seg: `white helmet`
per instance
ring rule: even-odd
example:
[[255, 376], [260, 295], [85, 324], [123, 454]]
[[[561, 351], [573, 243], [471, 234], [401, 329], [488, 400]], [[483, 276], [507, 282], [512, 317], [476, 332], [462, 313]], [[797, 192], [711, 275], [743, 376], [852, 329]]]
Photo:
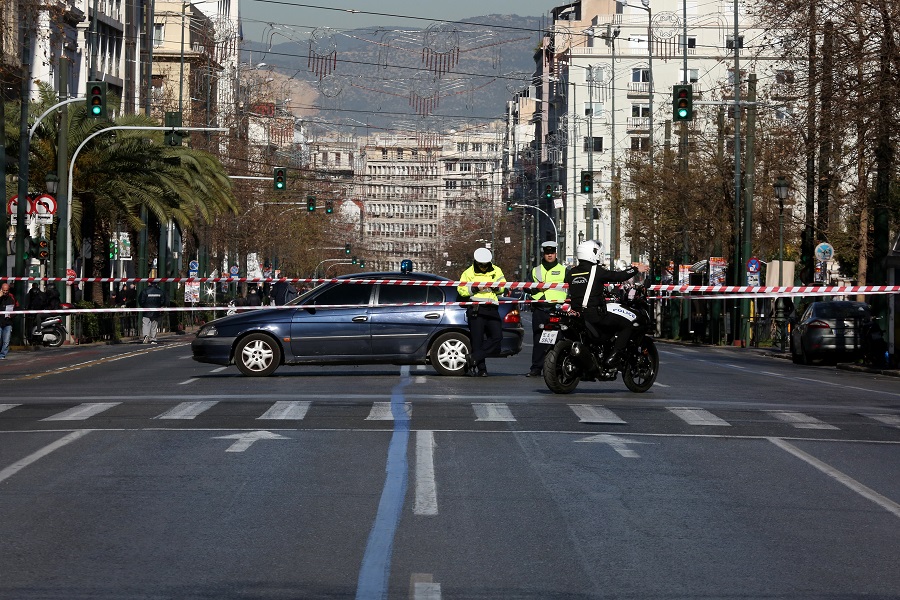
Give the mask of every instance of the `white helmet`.
[[579, 244], [576, 249], [576, 258], [580, 261], [584, 261], [596, 264], [599, 262], [602, 254], [602, 244], [592, 240], [588, 240]]
[[482, 263], [491, 263], [492, 259], [492, 254], [490, 250], [484, 247], [482, 247], [475, 250], [474, 254], [474, 258], [475, 262]]

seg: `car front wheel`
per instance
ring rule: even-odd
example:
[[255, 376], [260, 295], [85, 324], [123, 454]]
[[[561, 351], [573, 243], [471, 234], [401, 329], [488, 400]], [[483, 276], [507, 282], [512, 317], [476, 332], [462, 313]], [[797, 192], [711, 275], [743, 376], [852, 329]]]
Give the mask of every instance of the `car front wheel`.
[[241, 340], [235, 350], [234, 361], [241, 373], [247, 376], [257, 376], [262, 377], [272, 375], [280, 364], [281, 356], [280, 346], [269, 336], [264, 334], [251, 334]]
[[466, 361], [470, 352], [468, 336], [455, 332], [449, 332], [439, 336], [435, 341], [431, 349], [430, 358], [432, 365], [440, 375], [465, 375]]

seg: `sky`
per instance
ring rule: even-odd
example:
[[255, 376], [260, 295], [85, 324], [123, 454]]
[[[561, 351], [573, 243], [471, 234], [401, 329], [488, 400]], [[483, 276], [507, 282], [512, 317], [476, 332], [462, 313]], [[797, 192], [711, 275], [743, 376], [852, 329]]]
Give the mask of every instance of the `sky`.
[[[477, 16], [492, 14], [515, 14], [521, 16], [538, 16], [547, 15], [551, 8], [564, 3], [558, 0], [428, 0], [422, 2], [412, 2], [408, 0], [339, 0], [335, 2], [322, 0], [241, 0], [240, 10], [245, 40], [262, 42], [269, 32], [268, 23], [306, 28], [327, 27], [338, 29], [350, 29], [377, 26], [409, 27], [419, 29], [428, 27], [431, 23], [429, 19], [440, 21], [455, 21]], [[401, 15], [413, 18], [380, 15]], [[350, 10], [362, 11], [353, 15]]]

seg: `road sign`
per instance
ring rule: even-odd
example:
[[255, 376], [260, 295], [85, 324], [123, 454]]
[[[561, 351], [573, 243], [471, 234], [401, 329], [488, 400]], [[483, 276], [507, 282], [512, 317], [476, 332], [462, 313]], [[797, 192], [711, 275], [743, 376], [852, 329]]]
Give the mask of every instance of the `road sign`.
[[752, 257], [747, 261], [746, 265], [748, 273], [759, 273], [761, 269], [761, 264], [758, 258]]
[[[7, 212], [10, 217], [10, 225], [17, 225], [18, 221], [18, 195], [14, 195], [7, 201]], [[27, 203], [26, 204], [26, 215], [31, 215], [33, 210], [32, 198], [26, 196]]]
[[57, 202], [54, 197], [46, 194], [41, 194], [32, 200], [32, 207], [37, 219], [37, 223], [45, 225], [52, 224], [54, 215], [57, 209]]
[[814, 252], [816, 259], [823, 262], [832, 260], [834, 256], [834, 248], [828, 243], [824, 242], [817, 245]]
[[193, 271], [197, 271], [199, 268], [199, 262], [196, 260], [191, 260], [189, 263], [189, 269]]

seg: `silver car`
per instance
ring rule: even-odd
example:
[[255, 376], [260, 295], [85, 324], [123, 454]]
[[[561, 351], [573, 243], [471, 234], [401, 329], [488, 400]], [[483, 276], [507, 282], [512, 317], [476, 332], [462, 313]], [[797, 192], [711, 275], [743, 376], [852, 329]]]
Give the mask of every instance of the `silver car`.
[[854, 359], [860, 357], [863, 352], [863, 336], [872, 318], [870, 306], [864, 302], [846, 301], [817, 301], [810, 304], [799, 319], [793, 326], [790, 337], [790, 348], [793, 362], [799, 364], [811, 364], [814, 360], [831, 359], [836, 360], [841, 358]]

